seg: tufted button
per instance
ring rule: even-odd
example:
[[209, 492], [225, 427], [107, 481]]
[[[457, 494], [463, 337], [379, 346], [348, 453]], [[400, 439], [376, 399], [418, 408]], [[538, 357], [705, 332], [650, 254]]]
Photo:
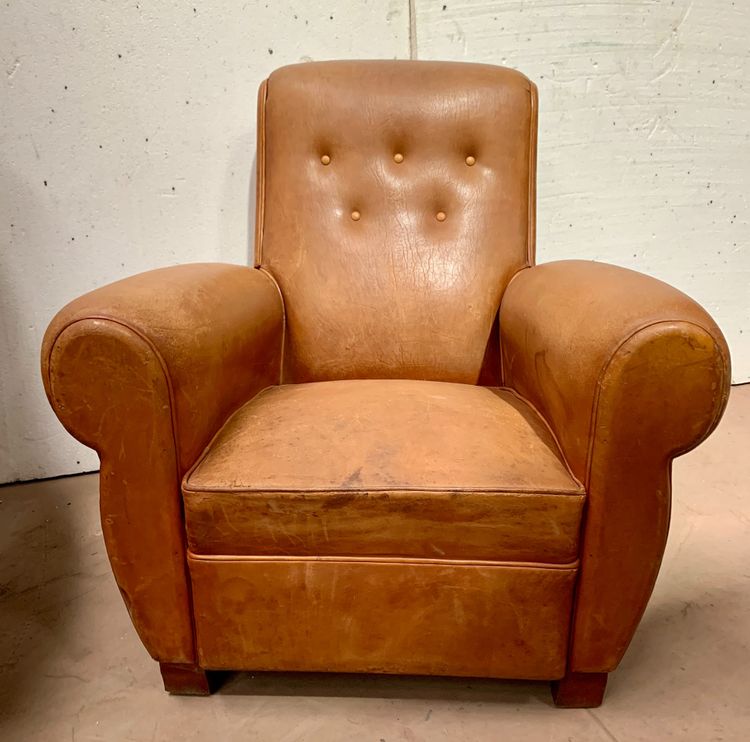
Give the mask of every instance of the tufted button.
[[353, 210], [351, 214], [351, 219], [354, 221], [359, 221], [361, 217], [361, 216], [360, 212], [356, 210]]
[[325, 154], [321, 156], [320, 160], [323, 165], [327, 165], [330, 163], [331, 159], [329, 155]]
[[404, 158], [403, 154], [399, 153], [395, 153], [397, 154], [394, 154], [393, 158], [396, 163], [400, 163], [403, 162]]
[[436, 217], [437, 221], [442, 222], [446, 220], [446, 216], [445, 212], [441, 211], [437, 212]]
[[468, 155], [465, 159], [466, 165], [468, 166], [472, 166], [476, 163], [476, 159], [473, 155]]

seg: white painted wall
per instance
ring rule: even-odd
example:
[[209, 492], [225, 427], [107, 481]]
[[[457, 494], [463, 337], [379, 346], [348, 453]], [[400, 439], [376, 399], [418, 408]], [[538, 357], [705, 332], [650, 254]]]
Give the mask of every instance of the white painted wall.
[[734, 382], [750, 380], [750, 240], [748, 204], [750, 189], [750, 2], [726, 0], [415, 0], [418, 57], [422, 58], [482, 61], [519, 68], [539, 84], [540, 120], [538, 176], [538, 262], [575, 257], [612, 262], [660, 277], [694, 297], [712, 313], [727, 337], [732, 353]]
[[46, 1], [16, 0], [0, 5], [0, 311], [0, 482], [95, 469], [96, 456], [67, 436], [46, 403], [38, 374], [38, 349], [49, 318], [68, 300], [98, 285], [149, 268], [196, 260], [247, 261], [251, 218], [250, 194], [255, 132], [255, 96], [258, 83], [273, 67], [305, 59], [409, 57], [409, 5], [413, 9], [412, 50], [421, 58], [490, 61], [520, 68], [539, 83], [541, 99], [539, 182], [539, 260], [582, 256], [628, 265], [664, 278], [696, 297], [716, 316], [732, 345], [736, 381], [750, 380], [750, 321], [747, 192], [750, 188], [750, 6], [737, 0], [610, 0], [506, 0], [498, 1], [358, 0], [244, 2], [237, 0]]
[[274, 67], [307, 59], [409, 57], [408, 0], [349, 2], [345, 0], [242, 2], [238, 0], [66, 0], [15, 0], [0, 4], [0, 338], [0, 482], [98, 469], [97, 455], [73, 440], [58, 423], [45, 399], [39, 372], [39, 345], [52, 315], [70, 299], [99, 285], [150, 268], [196, 260], [248, 262], [250, 192], [255, 142], [257, 85]]

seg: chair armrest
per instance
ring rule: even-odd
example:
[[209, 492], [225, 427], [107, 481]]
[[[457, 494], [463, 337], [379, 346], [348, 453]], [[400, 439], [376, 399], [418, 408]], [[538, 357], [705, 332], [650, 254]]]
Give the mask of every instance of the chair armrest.
[[102, 528], [115, 577], [143, 643], [156, 659], [167, 662], [194, 662], [192, 621], [186, 575], [180, 489], [180, 479], [224, 421], [240, 405], [263, 388], [279, 381], [284, 308], [273, 279], [258, 269], [223, 264], [194, 264], [151, 271], [105, 286], [70, 303], [53, 320], [45, 335], [42, 351], [42, 377], [53, 410], [70, 433], [99, 452]]
[[730, 381], [729, 354], [722, 333], [706, 312], [694, 301], [663, 282], [623, 268], [593, 262], [563, 261], [522, 270], [507, 288], [500, 311], [501, 350], [504, 382], [536, 406], [551, 426], [571, 467], [587, 489], [587, 511], [583, 536], [582, 561], [569, 669], [578, 672], [607, 672], [616, 667], [630, 641], [653, 588], [666, 540], [669, 521], [671, 459], [699, 444], [717, 424], [726, 405]]
[[[279, 293], [272, 279], [260, 270], [229, 264], [191, 264], [149, 271], [111, 284], [76, 299], [56, 314], [45, 335], [42, 351], [42, 373], [49, 400], [64, 425], [76, 438], [99, 451], [107, 442], [98, 416], [119, 396], [131, 396], [127, 375], [115, 368], [104, 350], [134, 343], [148, 346], [166, 381], [175, 423], [175, 436], [181, 471], [187, 470], [228, 415], [262, 388], [278, 382], [283, 321], [283, 310]], [[94, 400], [99, 397], [107, 404], [97, 405]], [[116, 373], [119, 386], [111, 384]]]

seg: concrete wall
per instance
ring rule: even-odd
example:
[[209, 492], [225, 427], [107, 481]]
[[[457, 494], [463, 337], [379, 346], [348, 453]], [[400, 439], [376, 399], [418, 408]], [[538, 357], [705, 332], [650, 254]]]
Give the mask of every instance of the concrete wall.
[[729, 0], [597, 2], [535, 0], [494, 2], [405, 0], [326, 3], [150, 0], [115, 2], [17, 0], [0, 8], [0, 272], [0, 482], [96, 469], [96, 455], [71, 440], [48, 408], [38, 375], [38, 347], [49, 318], [69, 299], [104, 282], [158, 266], [198, 260], [247, 261], [252, 212], [250, 196], [255, 130], [255, 96], [258, 83], [275, 66], [307, 59], [418, 57], [497, 62], [522, 69], [540, 85], [539, 258], [586, 257], [632, 266], [664, 278], [692, 294], [716, 315], [733, 348], [736, 381], [750, 379], [749, 266], [746, 197], [750, 181], [750, 73], [746, 40], [750, 32], [750, 7]]

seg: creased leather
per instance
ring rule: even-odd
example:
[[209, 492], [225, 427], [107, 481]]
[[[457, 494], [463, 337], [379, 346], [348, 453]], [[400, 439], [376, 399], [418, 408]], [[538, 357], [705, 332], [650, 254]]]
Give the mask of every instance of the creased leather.
[[521, 73], [485, 65], [380, 61], [315, 63], [281, 68], [262, 84], [258, 95], [256, 268], [204, 264], [152, 271], [101, 289], [71, 303], [51, 322], [42, 352], [43, 379], [51, 404], [68, 431], [101, 454], [101, 519], [112, 567], [139, 634], [151, 654], [171, 668], [287, 669], [431, 673], [555, 679], [565, 673], [605, 673], [615, 668], [635, 631], [656, 577], [668, 529], [671, 460], [708, 436], [725, 409], [730, 375], [726, 342], [703, 308], [666, 284], [615, 266], [573, 261], [529, 267], [534, 261], [537, 91]]
[[194, 594], [200, 665], [216, 669], [286, 670], [389, 673], [555, 679], [564, 674], [571, 598], [577, 565], [557, 566], [460, 562], [445, 560], [353, 560], [321, 559], [203, 558], [189, 555]]
[[[525, 76], [512, 70], [488, 65], [393, 61], [296, 64], [273, 72], [259, 96], [259, 134], [263, 225], [258, 234], [256, 260], [277, 278], [285, 300], [288, 329], [284, 380], [296, 382], [350, 378], [411, 378], [476, 383], [504, 287], [512, 274], [529, 261], [533, 252], [536, 89]], [[467, 156], [476, 157], [473, 167], [466, 164]]]
[[101, 461], [100, 507], [105, 540], [114, 574], [142, 641], [154, 658], [171, 662], [194, 662], [191, 610], [185, 570], [184, 532], [179, 483], [182, 475], [230, 413], [259, 390], [278, 381], [281, 343], [281, 302], [274, 284], [258, 271], [246, 267], [212, 264], [196, 264], [152, 271], [103, 287], [72, 302], [55, 317], [46, 334], [42, 351], [42, 375], [51, 405], [69, 432], [99, 453]]
[[184, 482], [186, 528], [191, 551], [201, 554], [273, 554], [410, 556], [568, 563], [576, 559], [584, 489], [570, 474], [547, 427], [531, 409], [509, 391], [458, 384], [407, 380], [357, 380], [281, 386], [267, 389], [235, 413]]
[[579, 672], [598, 672], [614, 670], [627, 648], [653, 588], [666, 540], [670, 506], [670, 467], [672, 458], [693, 448], [714, 429], [726, 405], [730, 379], [729, 356], [725, 341], [716, 324], [698, 304], [667, 284], [633, 271], [595, 262], [563, 261], [526, 269], [508, 286], [499, 317], [505, 382], [533, 404], [549, 422], [573, 471], [587, 487], [587, 505], [583, 535], [582, 559], [569, 669]]

